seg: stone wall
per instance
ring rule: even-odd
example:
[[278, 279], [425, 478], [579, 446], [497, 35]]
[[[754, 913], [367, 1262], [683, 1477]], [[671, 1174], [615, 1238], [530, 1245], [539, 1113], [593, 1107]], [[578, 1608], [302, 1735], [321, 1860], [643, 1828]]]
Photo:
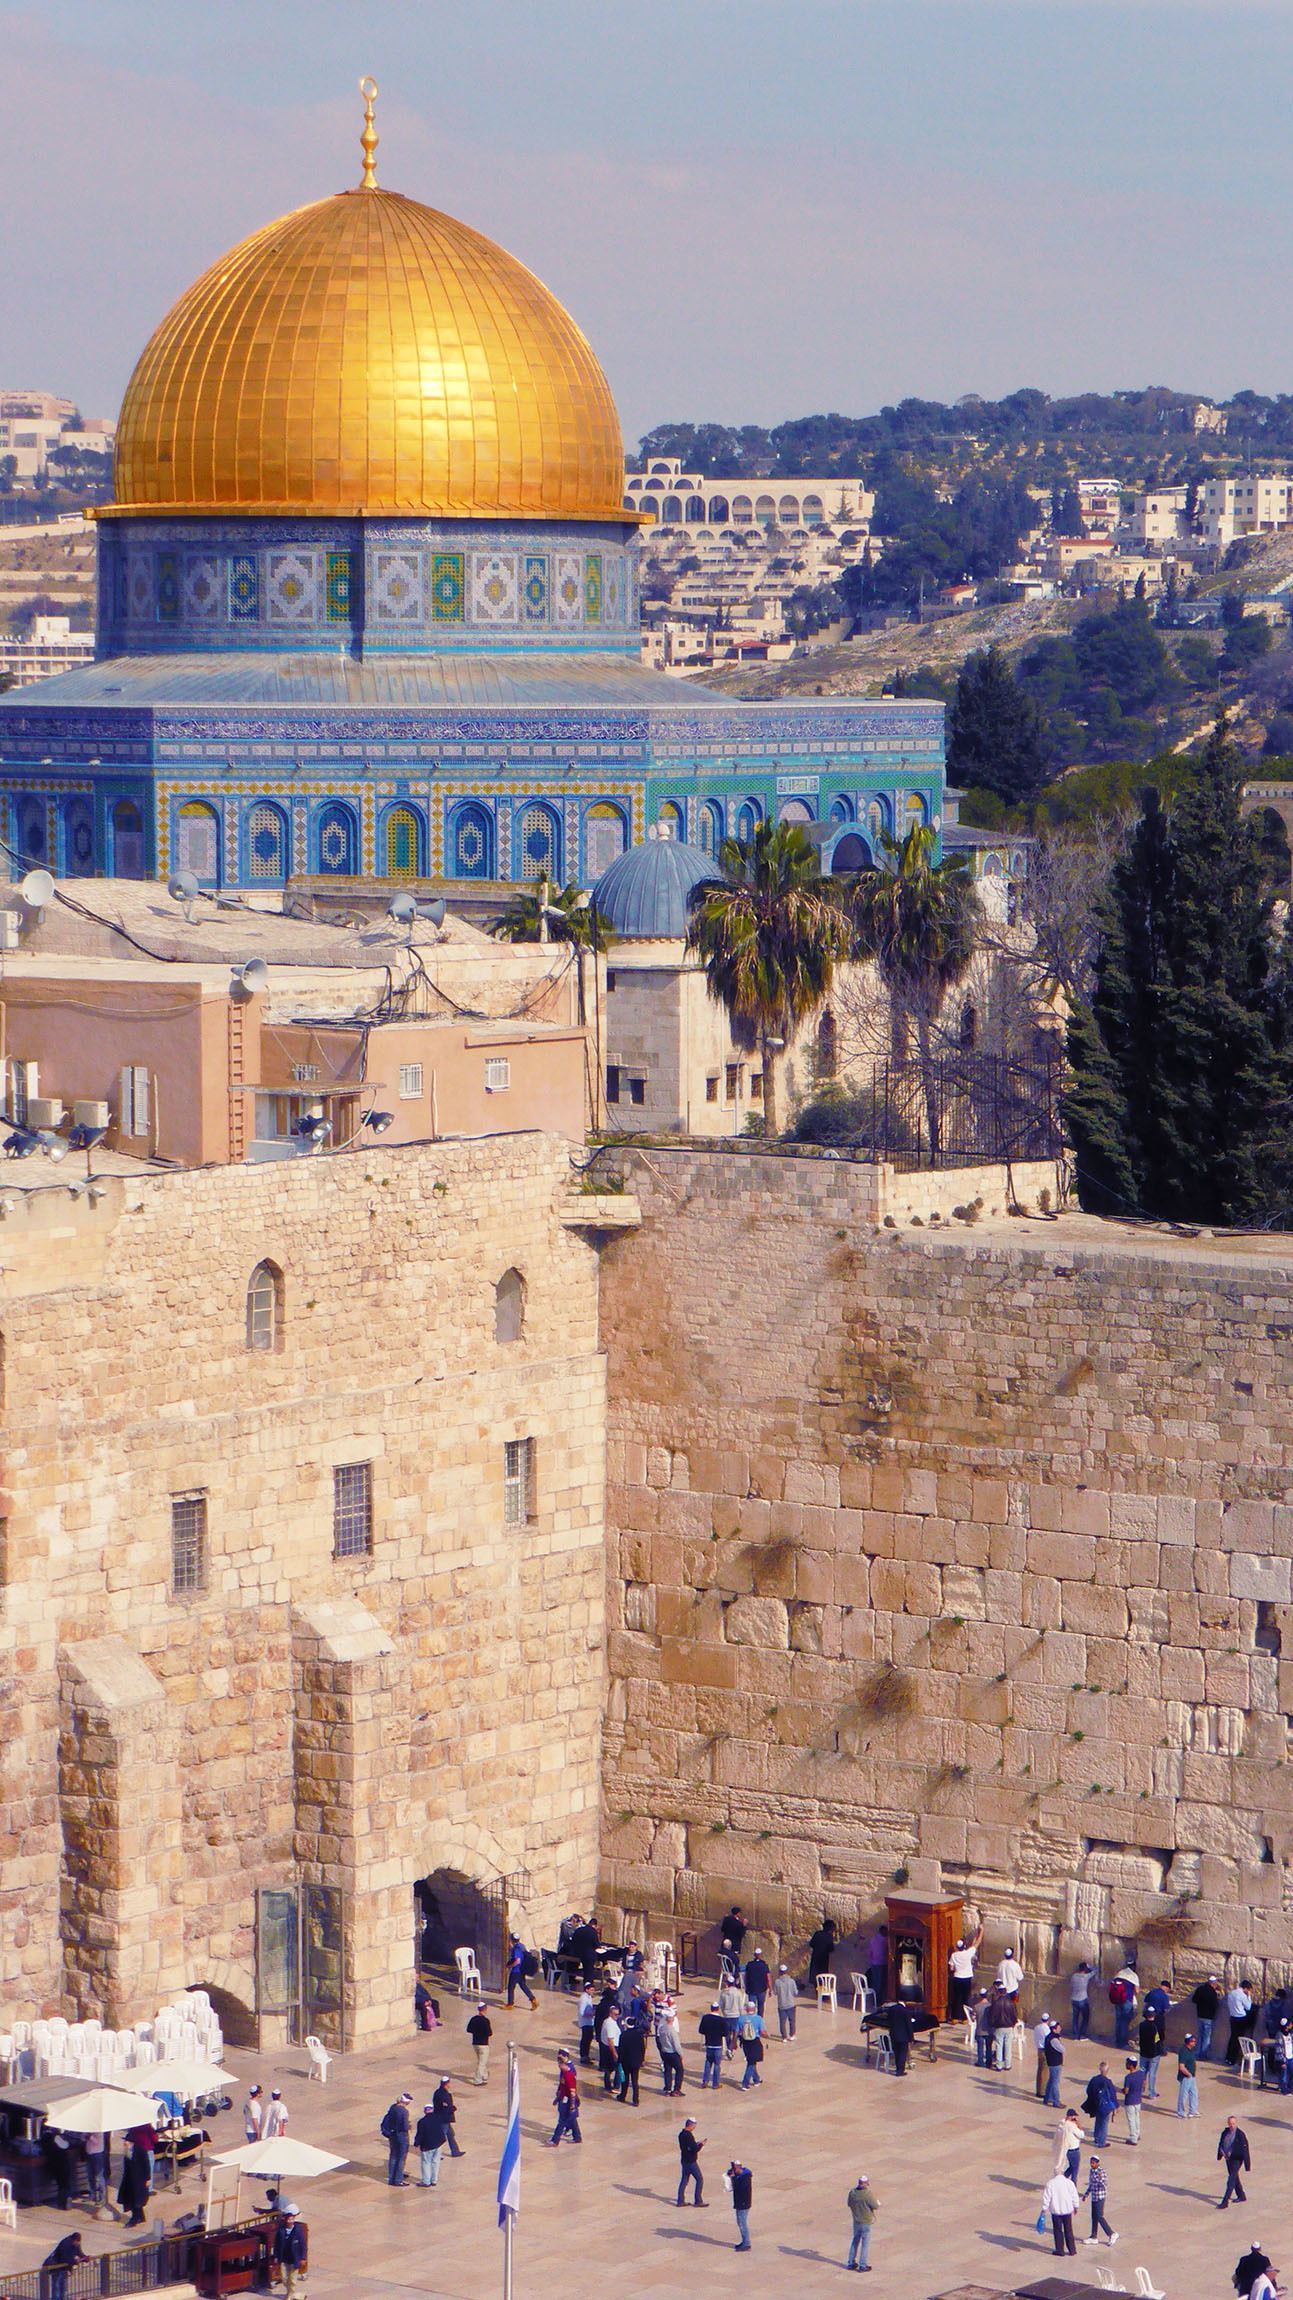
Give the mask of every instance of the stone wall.
[[1293, 1774], [1286, 1759], [1293, 1698], [1293, 1418], [1293, 1273], [1287, 1240], [1190, 1240], [1071, 1217], [876, 1231], [866, 1170], [831, 1162], [650, 1151], [623, 1154], [645, 1221], [605, 1256], [601, 1308], [610, 1369], [608, 1654], [603, 1891], [636, 1921], [705, 1927], [735, 1898], [776, 1939], [799, 1941], [825, 1908], [847, 1933], [871, 1916], [890, 1882], [962, 1894], [987, 1914], [990, 1942], [1017, 1929], [1039, 1970], [1139, 1939], [1142, 1965], [1293, 1973]]
[[[604, 1694], [604, 1369], [597, 1338], [596, 1201], [571, 1197], [568, 1145], [537, 1135], [108, 1181], [93, 1196], [9, 1186], [0, 1205], [5, 1395], [0, 1610], [0, 2010], [12, 2017], [66, 2005], [132, 2020], [183, 1984], [208, 1984], [252, 2005], [256, 1888], [316, 1884], [341, 1893], [346, 1927], [344, 2028], [350, 2041], [408, 2025], [416, 1878], [445, 1866], [481, 1883], [507, 1876], [514, 1913], [537, 1935], [591, 1893], [597, 1858], [599, 1740]], [[371, 1462], [375, 1525], [371, 1556], [333, 1556], [333, 1467]], [[199, 1490], [207, 1495], [206, 1586], [191, 1596], [172, 1591], [171, 1496]], [[251, 1269], [267, 1256], [282, 1272], [281, 1348], [249, 1352], [244, 1308]], [[527, 1436], [536, 1444], [532, 1520], [504, 1525], [503, 1445]], [[525, 1280], [521, 1341], [495, 1340], [494, 1283], [513, 1266]]]

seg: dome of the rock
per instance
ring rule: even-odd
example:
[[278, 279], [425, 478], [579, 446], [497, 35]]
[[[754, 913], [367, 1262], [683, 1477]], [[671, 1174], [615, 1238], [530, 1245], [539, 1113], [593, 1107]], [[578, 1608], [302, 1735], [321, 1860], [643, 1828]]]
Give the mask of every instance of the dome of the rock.
[[623, 452], [618, 418], [606, 377], [581, 331], [549, 290], [517, 260], [473, 229], [409, 198], [368, 186], [314, 203], [268, 224], [218, 260], [181, 297], [147, 343], [128, 384], [116, 436], [116, 505], [136, 512], [385, 512], [453, 518], [623, 521]]

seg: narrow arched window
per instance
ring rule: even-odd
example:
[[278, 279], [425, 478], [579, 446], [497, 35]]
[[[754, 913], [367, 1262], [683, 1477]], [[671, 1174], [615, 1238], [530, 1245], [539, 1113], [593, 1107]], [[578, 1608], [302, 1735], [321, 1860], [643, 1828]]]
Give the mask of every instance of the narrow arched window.
[[282, 1274], [271, 1261], [263, 1261], [253, 1270], [246, 1297], [246, 1345], [250, 1351], [272, 1353], [282, 1347]]
[[495, 1334], [497, 1343], [508, 1344], [519, 1341], [522, 1336], [524, 1317], [524, 1281], [516, 1268], [509, 1268], [498, 1281], [495, 1291]]

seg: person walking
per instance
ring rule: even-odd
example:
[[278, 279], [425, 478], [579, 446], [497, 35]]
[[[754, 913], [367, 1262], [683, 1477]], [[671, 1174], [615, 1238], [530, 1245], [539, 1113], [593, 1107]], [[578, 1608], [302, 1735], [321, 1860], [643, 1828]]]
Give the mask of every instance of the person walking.
[[1083, 2106], [1085, 2113], [1093, 2120], [1092, 2147], [1100, 2151], [1107, 2145], [1111, 2121], [1118, 2108], [1117, 2092], [1108, 2074], [1108, 2062], [1101, 2060], [1096, 2075], [1089, 2080], [1084, 2096]]
[[1071, 2181], [1076, 2183], [1080, 2160], [1080, 2149], [1085, 2136], [1081, 2122], [1075, 2109], [1071, 2108], [1066, 2112], [1058, 2132], [1056, 2155], [1054, 2169], [1056, 2173], [1064, 2172]]
[[1059, 2024], [1053, 2020], [1048, 2023], [1048, 2033], [1043, 2048], [1043, 2058], [1046, 2071], [1046, 2081], [1043, 2096], [1043, 2105], [1049, 2107], [1061, 2106], [1060, 2089], [1064, 2057], [1064, 2044]]
[[387, 2184], [393, 2187], [408, 2185], [405, 2168], [410, 2142], [410, 2109], [412, 2096], [406, 2092], [388, 2106], [379, 2129], [388, 2146]]
[[1073, 2221], [1080, 2204], [1080, 2195], [1075, 2183], [1065, 2172], [1052, 2175], [1043, 2192], [1041, 2209], [1051, 2220], [1055, 2254], [1059, 2256], [1074, 2255], [1076, 2250]]
[[89, 2198], [97, 2217], [101, 2205], [111, 2211], [107, 2198], [109, 2161], [107, 2136], [101, 2132], [85, 2134], [83, 2141]]
[[655, 2015], [655, 2039], [660, 2058], [664, 2081], [663, 2090], [666, 2097], [682, 2095], [684, 2076], [681, 2033], [677, 2010], [671, 1998], [664, 1998]]
[[289, 2120], [289, 2111], [280, 2091], [276, 2088], [271, 2090], [270, 2099], [264, 2111], [260, 2136], [266, 2140], [282, 2137], [286, 2134]]
[[258, 2141], [262, 2136], [265, 2105], [262, 2087], [255, 2083], [250, 2089], [243, 2108], [245, 2138], [248, 2144]]
[[618, 2081], [619, 2055], [622, 2031], [616, 2009], [610, 2008], [602, 2021], [599, 2032], [599, 2065], [602, 2076], [604, 2093], [610, 2094]]
[[127, 2149], [118, 2190], [118, 2203], [127, 2217], [127, 2225], [133, 2227], [145, 2225], [145, 2206], [149, 2198], [151, 2183], [150, 2154], [137, 2130], [127, 2135]]
[[762, 1954], [757, 1951], [747, 1960], [744, 1971], [744, 1980], [747, 1997], [753, 2000], [757, 2011], [762, 2019], [771, 1982], [770, 1968]]
[[272, 2246], [273, 2258], [282, 2269], [287, 2300], [305, 2300], [306, 2282], [307, 2237], [294, 2204], [281, 2202]]
[[458, 2143], [455, 2128], [457, 2110], [451, 2087], [452, 2079], [448, 2074], [444, 2074], [433, 2095], [433, 2105], [444, 2119], [447, 2127], [446, 2141], [451, 2158], [458, 2158], [466, 2153]]
[[1070, 1976], [1071, 2035], [1075, 2041], [1085, 2038], [1089, 2032], [1090, 2016], [1090, 1986], [1094, 1974], [1089, 1960], [1082, 1959]]
[[865, 2173], [859, 2173], [847, 2199], [851, 2220], [851, 2240], [845, 2265], [847, 2269], [870, 2273], [869, 2250], [872, 2226], [878, 2209], [878, 2202]]
[[740, 2026], [740, 2044], [745, 2063], [741, 2089], [761, 2085], [761, 2065], [764, 2055], [763, 2032], [765, 2023], [755, 2006], [754, 1999], [749, 1999]]
[[796, 2011], [799, 1992], [798, 1984], [785, 1963], [781, 1963], [771, 1989], [777, 2012], [779, 2041], [793, 2040], [796, 2035]]
[[438, 2185], [440, 2160], [447, 2133], [445, 2122], [431, 2101], [427, 2103], [414, 2131], [413, 2142], [419, 2153], [420, 2165], [419, 2185], [427, 2189]]
[[1089, 2200], [1091, 2216], [1090, 2234], [1083, 2240], [1086, 2245], [1095, 2245], [1099, 2235], [1102, 2231], [1111, 2247], [1118, 2242], [1118, 2235], [1109, 2226], [1105, 2212], [1107, 2197], [1107, 2180], [1099, 2156], [1093, 2152], [1089, 2159], [1087, 2184], [1082, 2193], [1083, 2200]]
[[1176, 2115], [1183, 2118], [1198, 2118], [1199, 2112], [1197, 2073], [1197, 2056], [1193, 2034], [1186, 2034], [1178, 2051], [1177, 2080], [1178, 2089]]
[[1248, 2201], [1242, 2182], [1242, 2174], [1251, 2169], [1251, 2157], [1247, 2136], [1232, 2115], [1227, 2121], [1218, 2142], [1217, 2159], [1226, 2165], [1226, 2185], [1219, 2207], [1226, 2210], [1232, 2198], [1242, 2203]]
[[749, 2226], [749, 2215], [752, 2208], [752, 2174], [749, 2168], [736, 2159], [732, 2159], [723, 2180], [731, 2196], [739, 2239], [735, 2247], [738, 2252], [751, 2250]]
[[492, 2032], [492, 2025], [482, 2005], [472, 2014], [466, 2025], [467, 2034], [471, 2042], [475, 2058], [475, 2066], [472, 2082], [477, 2086], [485, 2085], [488, 2078]]
[[591, 1988], [586, 1982], [582, 1988], [578, 2004], [576, 2018], [580, 2033], [579, 2054], [580, 2064], [586, 2067], [591, 2065], [592, 2051], [595, 2035], [597, 2003]]
[[719, 2002], [726, 2025], [725, 2049], [728, 2057], [735, 2057], [741, 2020], [745, 2007], [745, 1994], [739, 1981], [727, 1975], [721, 1984]]
[[705, 2208], [703, 2194], [703, 2175], [698, 2161], [705, 2142], [697, 2136], [695, 2119], [687, 2118], [678, 2134], [678, 2144], [680, 2160], [680, 2177], [675, 2206], [684, 2206], [688, 2185], [694, 2188], [693, 2204], [697, 2208]]
[[619, 2100], [623, 2104], [631, 2092], [631, 2103], [636, 2107], [640, 2105], [640, 2079], [647, 2049], [647, 2030], [644, 2019], [635, 2017], [625, 2021], [621, 2027], [619, 2047]]
[[1127, 2145], [1140, 2145], [1141, 2113], [1146, 2079], [1138, 2058], [1127, 2058], [1122, 2089]]
[[582, 2144], [582, 2136], [579, 2124], [579, 2097], [577, 2076], [572, 2055], [563, 2048], [558, 2051], [558, 2071], [554, 2102], [558, 2114], [550, 2145], [557, 2147], [563, 2137], [569, 2137], [574, 2144]]
[[514, 2009], [516, 1990], [520, 1989], [528, 2001], [529, 2009], [537, 2009], [537, 2000], [529, 1984], [530, 1976], [536, 1968], [534, 1957], [518, 1937], [512, 1936], [509, 1946], [506, 1981], [506, 1999], [508, 2010]]
[[1139, 2023], [1137, 2038], [1140, 2065], [1146, 2076], [1146, 2099], [1153, 2101], [1157, 2096], [1157, 2072], [1163, 2044], [1163, 2036], [1155, 2013], [1148, 2009], [1148, 2002]]
[[709, 2011], [701, 2016], [698, 2025], [704, 2048], [704, 2061], [701, 2083], [703, 2089], [720, 2087], [727, 2030], [725, 2020], [721, 2012], [719, 1998], [711, 2001]]
[[1191, 2001], [1196, 2013], [1199, 2059], [1210, 2059], [1213, 2037], [1214, 2025], [1222, 2003], [1218, 1976], [1209, 1976], [1192, 1992]]

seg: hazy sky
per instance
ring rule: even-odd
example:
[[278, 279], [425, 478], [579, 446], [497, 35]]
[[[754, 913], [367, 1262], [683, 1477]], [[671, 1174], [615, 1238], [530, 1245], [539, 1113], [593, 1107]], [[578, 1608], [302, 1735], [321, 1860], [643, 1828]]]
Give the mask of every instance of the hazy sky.
[[525, 259], [569, 305], [607, 367], [629, 437], [666, 418], [770, 421], [813, 411], [865, 412], [898, 397], [1166, 384], [1211, 393], [1293, 389], [1293, 137], [1293, 0], [479, 0], [466, 8], [412, 0], [62, 0], [56, 9], [0, 3], [7, 100], [0, 140], [0, 383], [64, 390], [92, 413], [114, 412], [135, 356], [171, 301], [212, 258], [265, 219], [357, 180], [360, 72], [379, 78], [380, 181], [465, 218]]

